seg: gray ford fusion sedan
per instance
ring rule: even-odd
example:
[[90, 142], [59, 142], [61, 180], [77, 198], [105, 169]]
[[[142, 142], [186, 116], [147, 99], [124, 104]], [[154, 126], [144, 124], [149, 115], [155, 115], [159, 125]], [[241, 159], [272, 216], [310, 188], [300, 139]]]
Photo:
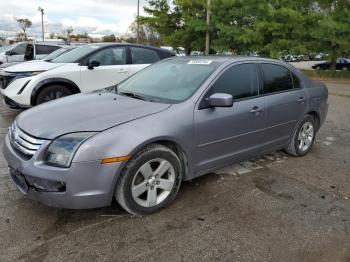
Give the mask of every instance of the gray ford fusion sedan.
[[311, 150], [317, 132], [326, 118], [328, 93], [324, 84], [310, 79], [288, 64], [275, 60], [253, 57], [209, 57], [182, 57], [166, 59], [143, 70], [116, 86], [97, 92], [72, 96], [35, 107], [20, 114], [10, 128], [3, 150], [9, 166], [12, 179], [22, 193], [47, 205], [73, 209], [92, 208], [110, 205], [114, 197], [129, 213], [141, 215], [155, 212], [171, 203], [176, 196], [182, 182], [238, 162], [256, 157], [272, 150], [282, 149], [295, 156], [303, 156]]

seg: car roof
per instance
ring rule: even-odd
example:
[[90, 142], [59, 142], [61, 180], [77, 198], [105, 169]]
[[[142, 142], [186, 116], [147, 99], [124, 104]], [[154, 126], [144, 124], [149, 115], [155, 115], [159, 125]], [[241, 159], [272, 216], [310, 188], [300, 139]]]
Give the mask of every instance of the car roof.
[[120, 45], [121, 46], [127, 46], [140, 47], [152, 49], [160, 51], [165, 53], [174, 54], [172, 55], [176, 54], [172, 51], [166, 49], [153, 46], [149, 45], [138, 44], [128, 43], [123, 43], [109, 42], [106, 42], [102, 43], [96, 43], [86, 44], [88, 45], [101, 47], [116, 46]]
[[210, 60], [214, 62], [222, 63], [231, 62], [251, 61], [274, 62], [277, 62], [283, 64], [285, 64], [285, 62], [280, 60], [273, 59], [261, 57], [251, 56], [243, 56], [215, 55], [211, 55], [207, 56], [192, 56], [172, 57], [167, 59], [182, 59], [187, 61], [196, 60]]

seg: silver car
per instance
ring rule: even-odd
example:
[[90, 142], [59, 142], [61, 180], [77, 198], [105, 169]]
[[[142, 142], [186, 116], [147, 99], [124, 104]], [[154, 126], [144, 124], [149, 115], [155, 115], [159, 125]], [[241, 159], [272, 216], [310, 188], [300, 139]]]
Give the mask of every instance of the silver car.
[[118, 85], [96, 92], [71, 96], [30, 109], [20, 114], [10, 129], [3, 150], [10, 168], [10, 175], [21, 192], [31, 198], [51, 206], [75, 209], [100, 207], [110, 205], [114, 197], [129, 213], [140, 215], [153, 213], [170, 204], [176, 196], [182, 181], [191, 179], [238, 162], [256, 157], [272, 150], [283, 149], [294, 156], [303, 156], [311, 150], [317, 132], [326, 118], [328, 93], [324, 83], [313, 81], [285, 62], [254, 57], [198, 57], [171, 58], [161, 61], [143, 70]]

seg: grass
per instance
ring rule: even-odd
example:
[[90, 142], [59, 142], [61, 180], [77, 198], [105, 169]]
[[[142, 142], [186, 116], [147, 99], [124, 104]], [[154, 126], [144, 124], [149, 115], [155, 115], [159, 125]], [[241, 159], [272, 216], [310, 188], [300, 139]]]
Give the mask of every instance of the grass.
[[340, 71], [322, 70], [307, 70], [303, 69], [301, 71], [310, 77], [324, 80], [350, 80], [350, 71]]

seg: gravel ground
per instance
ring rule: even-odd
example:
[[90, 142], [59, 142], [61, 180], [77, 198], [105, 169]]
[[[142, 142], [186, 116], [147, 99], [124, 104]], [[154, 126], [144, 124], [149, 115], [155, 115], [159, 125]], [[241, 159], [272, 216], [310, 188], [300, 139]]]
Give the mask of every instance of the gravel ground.
[[[131, 217], [116, 204], [106, 208], [75, 211], [50, 208], [25, 198], [20, 194], [8, 176], [6, 164], [0, 152], [0, 261], [193, 261], [315, 261], [350, 262], [350, 82], [327, 82], [330, 93], [329, 101], [330, 105], [328, 117], [317, 137], [317, 141], [313, 149], [307, 156], [300, 158], [291, 157], [280, 151], [269, 154], [259, 159], [244, 162], [229, 168], [183, 183], [176, 201], [171, 206], [159, 213], [146, 217]], [[0, 145], [2, 145], [7, 128], [11, 123], [18, 112], [0, 106]]]

